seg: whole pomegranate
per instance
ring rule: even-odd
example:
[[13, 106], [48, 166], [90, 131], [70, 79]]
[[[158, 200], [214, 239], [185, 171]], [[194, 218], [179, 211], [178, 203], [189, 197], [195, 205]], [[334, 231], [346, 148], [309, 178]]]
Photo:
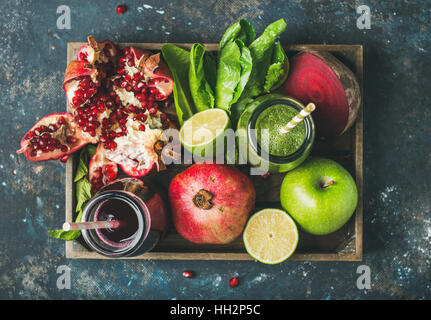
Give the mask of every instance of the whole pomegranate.
[[175, 228], [181, 236], [192, 242], [202, 244], [227, 244], [239, 236], [242, 232], [249, 215], [254, 207], [256, 195], [255, 190], [250, 178], [232, 166], [217, 164], [208, 164], [204, 163], [193, 165], [174, 177], [169, 187], [169, 196]]

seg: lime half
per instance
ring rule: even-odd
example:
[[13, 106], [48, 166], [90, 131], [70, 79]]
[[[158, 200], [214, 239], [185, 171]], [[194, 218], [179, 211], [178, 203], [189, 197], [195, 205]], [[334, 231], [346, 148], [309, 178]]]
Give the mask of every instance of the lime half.
[[255, 259], [266, 264], [275, 264], [280, 263], [290, 257], [297, 247], [298, 239], [298, 231], [295, 223], [291, 217], [284, 211], [270, 208], [259, 211], [252, 216], [248, 221], [243, 234], [244, 245], [248, 253]]
[[222, 136], [226, 129], [230, 128], [231, 125], [229, 117], [225, 111], [221, 109], [214, 108], [202, 111], [194, 115], [186, 121], [183, 124], [180, 131], [180, 140], [183, 146], [190, 151], [201, 156], [207, 156], [210, 150], [214, 155], [215, 154], [218, 137]]

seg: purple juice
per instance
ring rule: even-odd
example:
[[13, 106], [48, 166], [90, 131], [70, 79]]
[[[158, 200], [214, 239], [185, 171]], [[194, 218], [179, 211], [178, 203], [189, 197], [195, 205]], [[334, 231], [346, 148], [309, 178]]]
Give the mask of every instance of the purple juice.
[[83, 239], [88, 248], [108, 257], [117, 258], [135, 256], [143, 254], [153, 249], [157, 244], [165, 233], [167, 222], [167, 209], [162, 198], [156, 190], [156, 189], [139, 179], [133, 178], [124, 178], [116, 180], [104, 187], [90, 199], [86, 205], [82, 214], [81, 222], [94, 221], [121, 221], [123, 225], [117, 228], [107, 229], [95, 229], [81, 230]]
[[135, 209], [130, 206], [127, 202], [119, 199], [109, 199], [102, 202], [97, 208], [94, 214], [94, 221], [110, 221], [114, 220], [121, 221], [121, 225], [119, 228], [111, 229], [97, 229], [96, 232], [102, 242], [114, 248], [126, 248], [133, 240], [137, 234], [139, 223]]

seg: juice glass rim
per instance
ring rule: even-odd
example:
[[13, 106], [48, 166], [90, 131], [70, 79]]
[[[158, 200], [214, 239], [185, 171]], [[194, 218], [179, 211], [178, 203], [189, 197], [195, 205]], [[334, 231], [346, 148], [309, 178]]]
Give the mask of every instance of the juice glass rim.
[[[286, 156], [281, 156], [273, 155], [261, 148], [257, 140], [255, 127], [258, 117], [263, 111], [272, 106], [278, 104], [283, 104], [294, 108], [299, 112], [305, 107], [301, 102], [289, 97], [276, 97], [278, 98], [269, 99], [260, 103], [251, 114], [247, 127], [247, 133], [250, 146], [256, 153], [273, 163], [282, 164], [292, 162], [300, 158], [305, 151], [308, 145], [313, 142], [315, 134], [314, 122], [311, 115], [304, 118], [306, 133], [304, 140], [300, 147], [293, 153]], [[286, 123], [290, 121], [287, 119]]]
[[133, 209], [136, 214], [138, 221], [138, 228], [137, 233], [131, 243], [124, 248], [116, 249], [116, 251], [110, 252], [96, 243], [96, 242], [90, 234], [91, 230], [82, 230], [82, 234], [85, 240], [90, 244], [93, 249], [97, 249], [96, 251], [106, 256], [111, 257], [124, 256], [133, 254], [137, 250], [148, 235], [149, 231], [150, 221], [149, 222], [150, 216], [149, 211], [144, 201], [129, 191], [121, 190], [107, 190], [98, 193], [88, 202], [84, 209], [81, 220], [83, 222], [87, 221], [92, 211], [101, 203], [109, 199], [118, 199], [127, 202]]

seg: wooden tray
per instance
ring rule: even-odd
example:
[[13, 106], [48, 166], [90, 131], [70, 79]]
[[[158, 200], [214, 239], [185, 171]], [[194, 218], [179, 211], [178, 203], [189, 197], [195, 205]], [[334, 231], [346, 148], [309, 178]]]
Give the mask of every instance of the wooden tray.
[[[289, 260], [316, 261], [362, 261], [363, 243], [363, 225], [362, 221], [363, 209], [362, 201], [363, 189], [363, 110], [361, 105], [355, 125], [340, 137], [323, 140], [316, 139], [313, 149], [312, 155], [330, 158], [342, 164], [352, 175], [356, 180], [359, 196], [356, 212], [345, 226], [333, 234], [322, 236], [314, 236], [301, 232], [297, 249]], [[152, 251], [140, 256], [125, 259], [185, 260], [254, 260], [246, 253], [241, 236], [229, 245], [197, 245], [187, 241], [177, 234], [174, 227], [170, 225], [169, 231], [166, 236]], [[284, 47], [290, 57], [298, 51], [306, 49], [329, 51], [342, 60], [356, 74], [362, 91], [363, 83], [363, 49], [361, 45], [289, 45]], [[280, 207], [279, 198], [279, 190], [284, 174], [272, 174], [268, 179], [252, 176], [257, 195], [256, 208], [273, 207]], [[72, 221], [75, 216], [75, 193], [73, 181], [79, 153], [75, 153], [66, 164], [66, 221]], [[66, 242], [66, 257], [73, 259], [109, 259], [103, 256], [88, 250], [78, 240]], [[153, 179], [157, 176], [157, 181], [167, 188], [172, 178], [188, 166], [182, 165], [171, 165], [168, 169], [147, 178]], [[162, 43], [118, 43], [119, 48], [130, 45], [140, 48], [150, 50], [160, 50]], [[85, 43], [73, 42], [68, 44], [67, 63], [75, 59], [78, 49]], [[217, 50], [218, 44], [206, 44], [207, 51]], [[192, 44], [176, 44], [185, 48], [190, 48]], [[240, 170], [249, 170], [245, 166]]]

